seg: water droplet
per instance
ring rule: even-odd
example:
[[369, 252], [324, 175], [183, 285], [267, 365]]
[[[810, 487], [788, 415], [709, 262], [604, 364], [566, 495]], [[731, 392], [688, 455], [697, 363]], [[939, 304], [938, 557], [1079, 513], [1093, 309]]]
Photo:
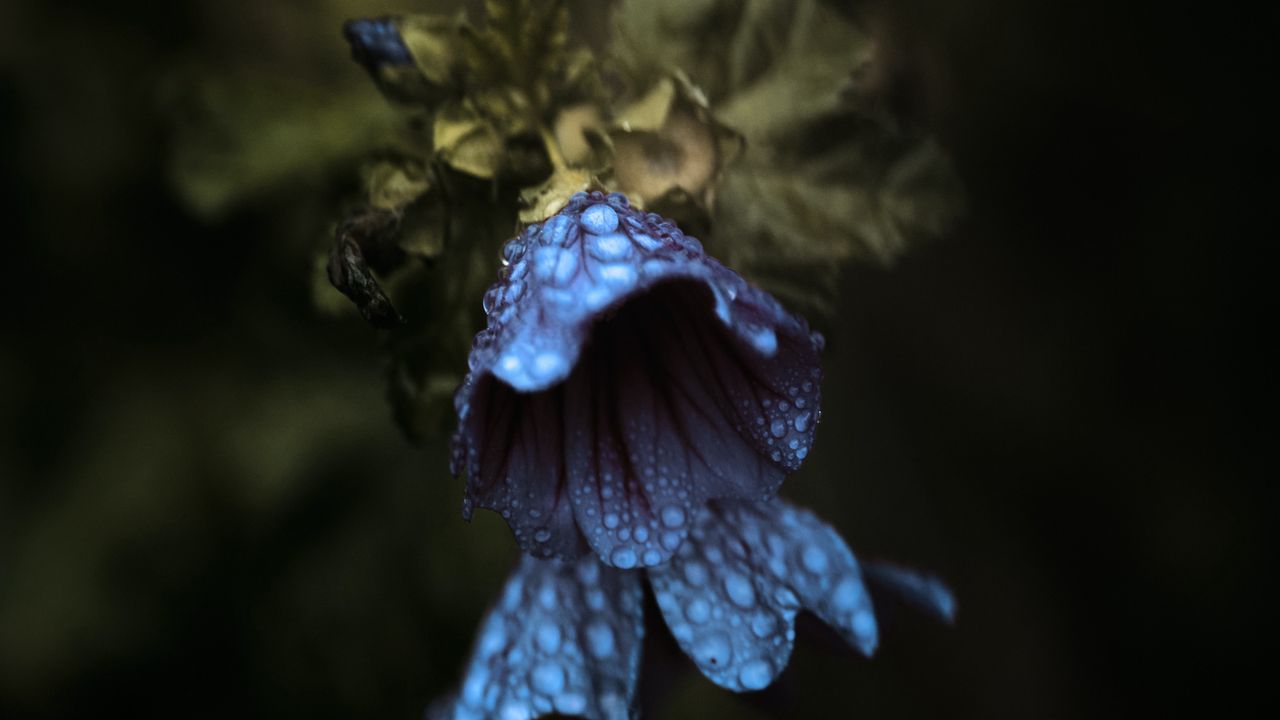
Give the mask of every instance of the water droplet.
[[613, 529], [617, 527], [619, 523], [619, 519], [617, 514], [611, 512], [604, 515], [603, 521], [604, 525], [607, 529]]
[[785, 420], [778, 418], [773, 420], [770, 426], [770, 433], [776, 438], [780, 438], [784, 437], [787, 431]]
[[757, 637], [762, 639], [766, 638], [776, 630], [776, 623], [773, 616], [763, 612], [756, 615], [752, 621], [752, 631]]
[[484, 295], [482, 299], [482, 306], [483, 310], [486, 315], [490, 314], [496, 305], [501, 291], [497, 286], [490, 288]]
[[612, 629], [602, 621], [595, 621], [586, 628], [586, 636], [588, 648], [595, 659], [604, 659], [613, 653], [615, 648], [615, 637]]
[[708, 574], [706, 569], [701, 563], [695, 562], [688, 562], [684, 568], [684, 573], [686, 581], [694, 586], [702, 586], [708, 580]]
[[606, 204], [597, 204], [585, 209], [580, 217], [580, 223], [585, 231], [598, 235], [614, 232], [618, 225], [618, 217], [615, 211]]
[[544, 543], [548, 541], [551, 535], [550, 531], [545, 528], [541, 528], [535, 531], [534, 536], [535, 541], [539, 543]]
[[723, 583], [725, 591], [733, 603], [744, 608], [751, 607], [755, 602], [755, 594], [750, 582], [747, 578], [735, 572], [730, 572], [725, 575]]
[[852, 610], [860, 603], [863, 592], [861, 582], [851, 577], [845, 577], [837, 586], [833, 592], [832, 599], [833, 605], [837, 611], [847, 612]]
[[698, 597], [690, 601], [685, 608], [685, 614], [689, 621], [696, 624], [701, 624], [706, 622], [710, 617], [710, 605], [705, 599]]
[[800, 414], [795, 417], [793, 424], [797, 432], [805, 433], [810, 417], [810, 413], [805, 412]]
[[637, 542], [642, 543], [646, 542], [649, 537], [649, 530], [643, 526], [637, 526], [633, 531], [634, 538]]
[[743, 665], [739, 673], [738, 679], [742, 686], [748, 690], [759, 690], [767, 686], [772, 679], [773, 669], [765, 659], [755, 659]]
[[544, 662], [535, 667], [532, 676], [532, 685], [538, 691], [547, 695], [554, 695], [563, 690], [565, 683], [565, 672], [559, 665], [548, 662]]
[[828, 560], [825, 554], [820, 548], [815, 545], [807, 545], [802, 552], [802, 563], [805, 569], [814, 574], [821, 574], [826, 571], [828, 564]]
[[637, 559], [635, 551], [629, 547], [619, 547], [614, 550], [610, 557], [611, 562], [615, 567], [625, 570], [635, 567]]
[[595, 236], [590, 239], [588, 245], [588, 251], [595, 258], [603, 262], [615, 262], [625, 260], [631, 257], [634, 249], [630, 239], [621, 233], [612, 233], [605, 235]]
[[562, 637], [560, 627], [553, 623], [548, 622], [539, 626], [536, 632], [536, 640], [539, 647], [542, 651], [549, 654], [556, 653], [560, 647]]
[[662, 556], [656, 549], [650, 548], [645, 551], [642, 559], [644, 565], [650, 567], [658, 565], [662, 560]]
[[669, 528], [676, 528], [682, 525], [685, 521], [685, 514], [682, 508], [673, 504], [662, 509], [661, 514], [661, 518], [664, 525]]

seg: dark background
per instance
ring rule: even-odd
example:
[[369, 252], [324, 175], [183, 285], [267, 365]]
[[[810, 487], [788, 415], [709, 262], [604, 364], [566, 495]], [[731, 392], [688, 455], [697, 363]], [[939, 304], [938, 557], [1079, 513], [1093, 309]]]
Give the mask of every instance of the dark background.
[[[1249, 708], [1263, 689], [1247, 680], [1255, 652], [1269, 653], [1270, 599], [1259, 586], [1273, 568], [1273, 492], [1262, 468], [1261, 345], [1275, 325], [1260, 313], [1261, 249], [1277, 236], [1261, 217], [1276, 205], [1274, 122], [1259, 110], [1274, 88], [1274, 16], [1253, 16], [1212, 4], [902, 0], [868, 8], [890, 63], [890, 88], [900, 108], [937, 134], [953, 156], [969, 195], [969, 216], [945, 241], [915, 249], [892, 268], [851, 267], [826, 358], [828, 398], [817, 453], [784, 492], [828, 517], [859, 552], [937, 570], [960, 597], [956, 628], [889, 613], [879, 656], [863, 662], [816, 632], [802, 633], [791, 667], [775, 690], [746, 701], [710, 686], [684, 661], [670, 693], [651, 706], [653, 717], [1081, 717]], [[411, 717], [456, 681], [479, 616], [515, 556], [508, 532], [490, 513], [464, 525], [442, 446], [411, 449], [394, 428], [383, 395], [378, 335], [355, 320], [318, 317], [311, 300], [311, 253], [356, 185], [354, 160], [337, 159], [218, 214], [197, 213], [173, 190], [174, 88], [207, 67], [259, 68], [368, 100], [377, 96], [341, 43], [340, 19], [416, 6], [363, 2], [265, 3], [191, 0], [171, 3], [7, 2], [0, 6], [0, 229], [4, 247], [0, 337], [0, 716], [22, 718], [102, 716]]]

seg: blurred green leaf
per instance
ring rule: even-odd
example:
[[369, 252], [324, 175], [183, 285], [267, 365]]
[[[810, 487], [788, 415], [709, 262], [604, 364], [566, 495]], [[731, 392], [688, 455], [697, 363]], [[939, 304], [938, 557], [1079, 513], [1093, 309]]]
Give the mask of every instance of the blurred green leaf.
[[220, 218], [243, 204], [294, 183], [310, 182], [342, 166], [354, 164], [358, 159], [397, 135], [402, 116], [366, 88], [357, 87], [345, 92], [277, 78], [253, 76], [198, 74], [171, 78], [176, 109], [168, 171], [180, 200], [199, 215], [210, 220]]

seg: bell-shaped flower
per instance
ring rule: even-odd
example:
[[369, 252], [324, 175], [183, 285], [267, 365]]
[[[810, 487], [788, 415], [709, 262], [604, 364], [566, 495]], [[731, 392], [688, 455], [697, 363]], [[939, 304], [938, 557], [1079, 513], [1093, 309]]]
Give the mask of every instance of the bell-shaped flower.
[[822, 338], [767, 294], [709, 256], [669, 220], [631, 208], [623, 196], [579, 193], [556, 215], [527, 229], [504, 248], [505, 269], [483, 300], [489, 326], [477, 335], [469, 360], [470, 371], [455, 399], [460, 425], [454, 439], [453, 472], [468, 474], [464, 515], [476, 505], [501, 512], [525, 551], [537, 557], [573, 559], [590, 547], [606, 565], [623, 569], [663, 565], [679, 551], [707, 501], [722, 499], [768, 501], [808, 454], [819, 417]]

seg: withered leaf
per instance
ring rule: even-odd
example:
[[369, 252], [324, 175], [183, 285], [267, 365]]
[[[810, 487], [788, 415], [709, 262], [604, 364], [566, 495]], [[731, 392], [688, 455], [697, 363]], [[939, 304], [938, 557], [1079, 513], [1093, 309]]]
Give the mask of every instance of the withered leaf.
[[[798, 309], [816, 313], [829, 309], [842, 263], [856, 258], [889, 263], [911, 244], [943, 233], [960, 211], [962, 194], [947, 159], [935, 143], [851, 101], [850, 82], [856, 70], [864, 69], [873, 49], [872, 40], [839, 11], [817, 0], [739, 2], [658, 0], [654, 2], [622, 2], [618, 16], [618, 42], [624, 66], [635, 70], [679, 64], [711, 100], [717, 118], [744, 134], [748, 148], [739, 161], [727, 165], [716, 184], [708, 242], [718, 255]], [[645, 41], [628, 40], [628, 33]]]
[[503, 153], [504, 145], [502, 137], [490, 121], [477, 112], [472, 104], [465, 102], [456, 102], [444, 106], [436, 115], [433, 126], [433, 145], [440, 160], [457, 170], [479, 178], [490, 179], [495, 177], [504, 160]]

